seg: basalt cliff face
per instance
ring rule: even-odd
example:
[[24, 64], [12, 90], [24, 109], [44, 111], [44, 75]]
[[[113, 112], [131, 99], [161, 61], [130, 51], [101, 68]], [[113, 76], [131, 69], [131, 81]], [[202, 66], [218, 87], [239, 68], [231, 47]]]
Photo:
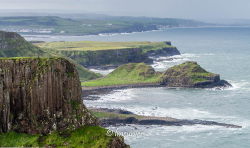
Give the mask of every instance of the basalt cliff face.
[[83, 104], [81, 98], [81, 88], [77, 70], [73, 64], [62, 58], [2, 58], [0, 61], [0, 116], [1, 114], [0, 123], [0, 132], [5, 132], [12, 131], [30, 133], [49, 133], [54, 130], [58, 131], [68, 129], [74, 129], [84, 125], [96, 125], [96, 118], [91, 115]]

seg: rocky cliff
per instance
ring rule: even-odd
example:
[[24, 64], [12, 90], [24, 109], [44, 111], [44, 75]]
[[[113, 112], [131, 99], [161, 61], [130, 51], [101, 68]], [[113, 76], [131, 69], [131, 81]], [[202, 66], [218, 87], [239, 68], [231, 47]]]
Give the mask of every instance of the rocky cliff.
[[222, 87], [227, 87], [232, 85], [227, 82], [228, 81], [222, 80], [220, 78], [220, 76], [221, 75], [208, 72], [195, 62], [190, 62], [190, 61], [170, 68], [162, 74], [161, 79], [161, 83], [169, 87], [189, 87], [196, 88], [194, 87], [203, 88]]
[[85, 125], [96, 125], [96, 119], [88, 111], [83, 104], [81, 98], [81, 88], [77, 70], [76, 70], [75, 66], [66, 60], [61, 58], [0, 58], [0, 116], [1, 114], [0, 123], [0, 132], [6, 132], [14, 130], [18, 132], [33, 133], [48, 133], [54, 130], [64, 130], [69, 128], [72, 129]]

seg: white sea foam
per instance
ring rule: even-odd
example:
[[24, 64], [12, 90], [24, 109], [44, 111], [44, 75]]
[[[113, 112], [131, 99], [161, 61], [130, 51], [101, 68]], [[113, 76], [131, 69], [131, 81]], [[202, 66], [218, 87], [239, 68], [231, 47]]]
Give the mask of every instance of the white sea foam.
[[133, 89], [126, 89], [122, 90], [117, 90], [109, 94], [103, 95], [100, 97], [101, 98], [95, 101], [99, 102], [118, 102], [130, 100], [133, 98], [135, 98], [133, 93]]
[[229, 81], [229, 83], [231, 83], [233, 87], [230, 87], [226, 89], [228, 90], [250, 90], [250, 82], [245, 80], [241, 80], [239, 81]]
[[113, 71], [115, 70], [113, 69], [102, 70], [100, 69], [90, 69], [90, 71], [91, 71], [102, 74], [102, 75], [106, 75], [112, 72]]
[[213, 118], [217, 116], [209, 112], [192, 108], [169, 108], [151, 107], [143, 107], [135, 106], [133, 107], [126, 107], [127, 109], [128, 110], [140, 115], [150, 116], [165, 117], [172, 117], [180, 119], [196, 119]]
[[215, 55], [211, 53], [197, 54], [187, 53], [183, 53], [185, 54], [178, 55], [167, 57], [162, 57], [156, 58], [155, 57], [154, 62], [151, 66], [160, 71], [166, 70], [168, 68], [175, 65], [180, 64], [186, 61], [192, 61], [201, 56], [210, 56]]
[[167, 57], [161, 57], [154, 59], [154, 63], [151, 66], [157, 70], [162, 71], [163, 71], [170, 67], [181, 63], [187, 61], [194, 60], [192, 59], [196, 58], [200, 56], [196, 54], [191, 54], [187, 53], [185, 54], [178, 55]]

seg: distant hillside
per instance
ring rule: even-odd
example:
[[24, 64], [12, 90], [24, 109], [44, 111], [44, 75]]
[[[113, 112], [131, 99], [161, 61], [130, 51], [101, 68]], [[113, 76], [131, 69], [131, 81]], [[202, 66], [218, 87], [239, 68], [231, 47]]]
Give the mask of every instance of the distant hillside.
[[23, 57], [42, 56], [49, 56], [49, 54], [37, 47], [26, 41], [25, 40], [25, 39], [18, 34], [16, 33], [10, 32], [6, 32], [0, 31], [0, 57]]
[[97, 17], [92, 15], [87, 16], [85, 15], [77, 15], [78, 17], [73, 19], [69, 18], [64, 18], [56, 16], [24, 16], [0, 17], [0, 30], [12, 31], [25, 34], [50, 34], [73, 35], [84, 35], [106, 33], [139, 32], [145, 31], [154, 30], [169, 27], [195, 27], [204, 25], [208, 25], [198, 21], [181, 19], [167, 18], [162, 18], [140, 17], [123, 17], [105, 16], [101, 16]]
[[[60, 55], [52, 52], [47, 51], [28, 42], [22, 37], [18, 34], [13, 32], [8, 32], [0, 31], [0, 57], [46, 57], [59, 56], [64, 57]], [[100, 75], [95, 73], [88, 70], [82, 66], [75, 63], [72, 59], [68, 58], [67, 59], [76, 64], [81, 80], [86, 81], [84, 80], [89, 80], [94, 79], [100, 77]]]

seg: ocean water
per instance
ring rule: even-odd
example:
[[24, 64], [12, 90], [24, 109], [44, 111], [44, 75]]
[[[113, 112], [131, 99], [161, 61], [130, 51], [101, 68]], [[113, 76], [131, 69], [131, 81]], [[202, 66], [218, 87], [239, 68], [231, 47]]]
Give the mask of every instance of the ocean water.
[[246, 148], [250, 147], [250, 27], [215, 27], [213, 28], [176, 28], [159, 31], [127, 34], [121, 34], [98, 36], [70, 37], [54, 37], [28, 36], [27, 39], [32, 40], [42, 39], [47, 41], [62, 40], [87, 40], [110, 41], [164, 41], [169, 40], [181, 51], [182, 55], [169, 58], [163, 57], [152, 65], [157, 70], [162, 71], [174, 65], [187, 61], [196, 61], [203, 67], [209, 71], [220, 74], [222, 78], [232, 83], [233, 87], [224, 90], [208, 89], [179, 89], [157, 88], [142, 88], [118, 90], [105, 95], [100, 95], [100, 100], [91, 101], [89, 100], [83, 100], [87, 106], [96, 107], [119, 108], [128, 110], [141, 115], [160, 116], [164, 117], [167, 116], [182, 119], [196, 119], [209, 120], [239, 125], [244, 128], [236, 129], [214, 126], [206, 126], [202, 125], [177, 127], [175, 126], [144, 126], [132, 125], [120, 127], [110, 127], [110, 129], [119, 133], [125, 136], [125, 141], [134, 148], [231, 148]]

